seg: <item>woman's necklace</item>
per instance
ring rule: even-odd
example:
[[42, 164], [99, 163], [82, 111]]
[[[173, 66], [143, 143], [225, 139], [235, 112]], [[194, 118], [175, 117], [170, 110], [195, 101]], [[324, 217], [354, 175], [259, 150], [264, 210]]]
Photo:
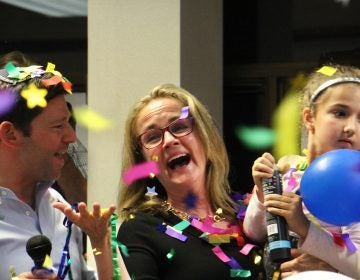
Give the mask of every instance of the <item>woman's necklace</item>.
[[[189, 220], [192, 218], [194, 218], [200, 221], [202, 221], [206, 218], [200, 218], [194, 215], [192, 215], [184, 211], [178, 209], [174, 207], [171, 203], [166, 200], [167, 201], [163, 201], [161, 206], [162, 206], [164, 210], [172, 213], [181, 219], [185, 220]], [[217, 214], [213, 216], [207, 216], [212, 218], [214, 222], [218, 222], [223, 220], [226, 218], [219, 216], [221, 215]]]

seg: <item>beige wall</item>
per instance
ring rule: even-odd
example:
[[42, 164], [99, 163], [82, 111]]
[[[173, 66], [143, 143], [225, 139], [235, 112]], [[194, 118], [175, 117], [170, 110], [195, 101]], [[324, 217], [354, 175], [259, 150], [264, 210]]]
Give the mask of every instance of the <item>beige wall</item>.
[[222, 1], [218, 0], [101, 0], [88, 0], [88, 106], [116, 122], [113, 130], [102, 133], [89, 132], [88, 140], [89, 154], [89, 168], [88, 203], [98, 201], [103, 205], [116, 202], [117, 188], [120, 179], [121, 153], [124, 121], [130, 107], [137, 99], [150, 91], [155, 85], [166, 82], [170, 82], [184, 87], [198, 96], [208, 107], [220, 124], [222, 120], [222, 12]]

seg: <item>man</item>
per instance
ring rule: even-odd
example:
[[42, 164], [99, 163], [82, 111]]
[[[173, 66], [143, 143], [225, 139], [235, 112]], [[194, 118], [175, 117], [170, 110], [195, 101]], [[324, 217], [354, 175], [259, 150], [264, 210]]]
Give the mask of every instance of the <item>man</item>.
[[[0, 103], [5, 104], [4, 100], [15, 100], [9, 103], [8, 109], [1, 107], [0, 116], [0, 258], [0, 279], [10, 279], [13, 274], [17, 273], [19, 279], [36, 279], [30, 271], [35, 262], [26, 254], [26, 243], [32, 236], [43, 234], [51, 240], [52, 245], [51, 258], [55, 269], [60, 270], [58, 275], [67, 274], [65, 279], [70, 279], [69, 274], [75, 279], [96, 279], [94, 272], [88, 270], [82, 255], [82, 235], [80, 229], [73, 225], [70, 232], [68, 224], [63, 224], [64, 214], [53, 208], [52, 203], [58, 201], [65, 202], [61, 195], [54, 190], [50, 188], [54, 180], [60, 177], [61, 170], [65, 163], [65, 157], [69, 144], [76, 141], [75, 132], [69, 123], [70, 113], [65, 101], [65, 95], [71, 91], [70, 84], [59, 72], [54, 70], [54, 65], [49, 65], [46, 70], [39, 66], [16, 67], [9, 63], [5, 69], [0, 70]], [[58, 268], [65, 267], [71, 262], [70, 272]], [[66, 245], [69, 236], [68, 249]], [[63, 252], [66, 257], [62, 259]]]

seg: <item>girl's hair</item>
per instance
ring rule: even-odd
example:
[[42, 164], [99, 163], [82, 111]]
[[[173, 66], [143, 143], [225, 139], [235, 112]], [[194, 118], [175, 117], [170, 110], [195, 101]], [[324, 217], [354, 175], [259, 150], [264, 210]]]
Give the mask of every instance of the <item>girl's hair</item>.
[[[301, 98], [301, 105], [302, 109], [308, 107], [312, 109], [315, 114], [316, 112], [316, 101], [319, 97], [321, 95], [325, 93], [327, 89], [333, 85], [337, 85], [340, 83], [351, 82], [351, 79], [358, 80], [360, 77], [360, 69], [352, 66], [340, 65], [326, 65], [329, 67], [336, 69], [336, 72], [330, 76], [323, 74], [322, 71], [317, 70], [311, 73], [308, 77], [307, 83], [306, 84], [302, 91]], [[327, 87], [325, 83], [331, 80], [337, 80], [341, 82], [330, 83]], [[313, 95], [317, 92], [316, 96]], [[344, 78], [342, 79], [338, 79], [339, 78]], [[356, 82], [360, 82], [360, 80]], [[321, 87], [326, 86], [323, 88]]]
[[[172, 98], [178, 100], [184, 106], [189, 106], [189, 111], [194, 120], [194, 125], [198, 131], [207, 158], [206, 181], [206, 189], [213, 211], [219, 208], [223, 210], [223, 216], [230, 219], [234, 219], [236, 211], [234, 204], [229, 194], [230, 188], [228, 180], [229, 166], [229, 162], [225, 146], [222, 138], [217, 129], [214, 121], [205, 107], [198, 99], [187, 91], [181, 88], [171, 84], [163, 84], [156, 87], [146, 96], [141, 99], [133, 108], [127, 119], [125, 127], [122, 166], [122, 173], [132, 166], [145, 160], [143, 156], [135, 134], [135, 125], [139, 114], [142, 109], [153, 100], [159, 98]], [[120, 218], [125, 219], [131, 214], [140, 211], [155, 213], [156, 212], [163, 212], [161, 204], [167, 197], [165, 190], [158, 180], [154, 179], [146, 179], [137, 181], [128, 185], [121, 183], [118, 200]], [[145, 195], [147, 186], [156, 186], [157, 197], [147, 199]]]

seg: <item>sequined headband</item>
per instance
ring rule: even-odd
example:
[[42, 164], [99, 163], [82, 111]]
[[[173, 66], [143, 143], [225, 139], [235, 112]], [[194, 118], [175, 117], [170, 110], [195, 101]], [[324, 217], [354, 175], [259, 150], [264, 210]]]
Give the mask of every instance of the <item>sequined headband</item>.
[[340, 77], [338, 78], [332, 79], [325, 82], [318, 87], [314, 92], [310, 99], [310, 104], [314, 103], [314, 102], [323, 92], [327, 88], [336, 84], [345, 83], [356, 83], [360, 84], [360, 78], [348, 77]]

